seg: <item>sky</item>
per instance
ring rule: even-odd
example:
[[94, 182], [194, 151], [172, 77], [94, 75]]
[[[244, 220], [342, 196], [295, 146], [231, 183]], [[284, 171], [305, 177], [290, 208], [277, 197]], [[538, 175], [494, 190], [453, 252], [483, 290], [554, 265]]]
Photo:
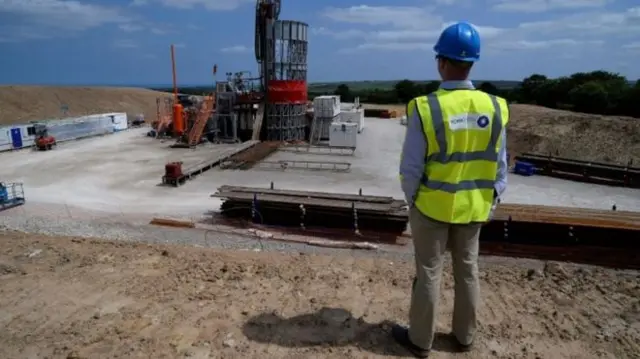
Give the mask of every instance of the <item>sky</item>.
[[[604, 70], [620, 73], [631, 80], [640, 79], [640, 66], [633, 66], [640, 60], [640, 2], [636, 0], [282, 0], [280, 19], [301, 21], [309, 24], [308, 82], [411, 79], [416, 80], [437, 79], [433, 45], [442, 29], [453, 21], [469, 21], [478, 28], [482, 41], [481, 59], [471, 75], [480, 80], [520, 80], [534, 73], [557, 77], [581, 71]], [[225, 72], [248, 71], [258, 74], [253, 48], [255, 0], [0, 0], [0, 84], [123, 85], [162, 85], [171, 83], [170, 44], [175, 44], [178, 83], [184, 85], [209, 84], [215, 80], [211, 69], [215, 63], [218, 67], [217, 80], [222, 80]]]

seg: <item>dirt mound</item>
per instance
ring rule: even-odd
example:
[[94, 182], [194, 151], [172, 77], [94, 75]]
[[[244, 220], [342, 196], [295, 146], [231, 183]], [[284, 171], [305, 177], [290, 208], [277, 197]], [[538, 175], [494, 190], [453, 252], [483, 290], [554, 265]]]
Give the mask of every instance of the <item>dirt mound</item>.
[[[508, 149], [512, 156], [526, 152], [546, 154], [576, 159], [627, 165], [627, 160], [632, 159], [635, 166], [640, 165], [640, 119], [627, 117], [605, 116], [558, 110], [532, 105], [514, 104], [509, 107], [511, 111], [508, 132]], [[405, 110], [404, 105], [371, 105], [365, 104], [364, 108], [383, 108], [396, 111], [404, 116]]]
[[[0, 233], [0, 306], [3, 310], [0, 320], [0, 358], [46, 357], [53, 358], [187, 358], [339, 358], [343, 359], [406, 358], [408, 354], [390, 339], [389, 329], [392, 322], [406, 322], [413, 269], [411, 262], [386, 258], [219, 251], [197, 248], [35, 236]], [[640, 291], [637, 274], [553, 264], [531, 269], [506, 264], [484, 263], [481, 271], [483, 300], [479, 313], [479, 332], [474, 351], [464, 358], [633, 358], [640, 349]], [[454, 299], [451, 267], [447, 261], [438, 315], [435, 358], [453, 358], [452, 345], [443, 334], [448, 332]]]
[[564, 111], [529, 105], [516, 105], [511, 105], [511, 119], [508, 135], [515, 138], [509, 139], [510, 153], [532, 152], [584, 160], [624, 164], [631, 158], [635, 164], [640, 163], [640, 119], [624, 117], [605, 116]]
[[[147, 120], [156, 118], [156, 98], [170, 95], [165, 93], [138, 88], [98, 87], [69, 87], [47, 86], [0, 86], [0, 125], [24, 123], [28, 121], [79, 116], [83, 115], [113, 112], [127, 112], [130, 120], [142, 112]], [[63, 106], [68, 107], [65, 115], [62, 110]]]

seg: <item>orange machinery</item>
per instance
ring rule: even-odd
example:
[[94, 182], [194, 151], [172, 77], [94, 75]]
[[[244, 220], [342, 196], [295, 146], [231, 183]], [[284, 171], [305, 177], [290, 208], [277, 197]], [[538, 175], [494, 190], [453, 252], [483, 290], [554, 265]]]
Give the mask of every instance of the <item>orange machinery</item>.
[[173, 84], [173, 100], [174, 100], [172, 109], [173, 119], [173, 128], [174, 136], [178, 137], [182, 136], [185, 132], [185, 120], [183, 114], [183, 106], [179, 102], [178, 98], [177, 81], [176, 77], [175, 54], [174, 46], [172, 43], [171, 48], [172, 76]]
[[43, 151], [50, 150], [57, 145], [56, 139], [52, 136], [48, 134], [48, 131], [45, 124], [37, 124], [33, 127], [35, 127], [35, 131], [36, 135], [35, 144], [36, 149]]

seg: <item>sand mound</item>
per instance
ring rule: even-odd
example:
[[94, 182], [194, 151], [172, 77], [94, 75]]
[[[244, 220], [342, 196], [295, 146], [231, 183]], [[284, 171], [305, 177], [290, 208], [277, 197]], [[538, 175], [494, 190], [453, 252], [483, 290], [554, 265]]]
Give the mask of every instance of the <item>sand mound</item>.
[[511, 105], [511, 122], [509, 128], [509, 137], [510, 152], [515, 154], [523, 152], [547, 153], [570, 158], [603, 162], [626, 164], [629, 159], [633, 159], [634, 165], [640, 165], [640, 119], [624, 117], [605, 116], [550, 109], [542, 107], [529, 105]]
[[[523, 152], [531, 152], [543, 154], [550, 154], [569, 158], [627, 165], [628, 159], [633, 159], [634, 166], [640, 166], [640, 119], [624, 117], [594, 115], [553, 109], [531, 105], [514, 104], [510, 106], [511, 112], [511, 118], [508, 130], [508, 147], [512, 157]], [[365, 105], [365, 108], [387, 108], [403, 114], [405, 110], [403, 105]]]
[[[156, 118], [156, 98], [170, 95], [165, 93], [145, 89], [135, 88], [101, 87], [69, 87], [47, 86], [0, 86], [0, 125], [23, 123], [34, 120], [69, 117], [110, 112], [126, 112], [132, 118], [141, 113], [145, 115], [146, 120]], [[61, 111], [64, 105], [68, 108], [66, 115]]]

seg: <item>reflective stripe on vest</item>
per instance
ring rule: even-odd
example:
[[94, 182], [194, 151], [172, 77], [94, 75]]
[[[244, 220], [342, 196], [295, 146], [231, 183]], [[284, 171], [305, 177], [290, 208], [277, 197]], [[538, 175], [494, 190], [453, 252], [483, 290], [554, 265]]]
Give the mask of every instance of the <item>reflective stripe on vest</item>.
[[485, 180], [473, 180], [461, 181], [457, 183], [451, 183], [439, 181], [431, 180], [425, 180], [424, 175], [422, 178], [422, 185], [430, 189], [434, 190], [438, 190], [450, 193], [455, 193], [462, 190], [487, 189], [493, 189], [495, 185], [495, 181]]
[[[452, 91], [442, 90], [413, 100], [414, 106], [422, 122], [423, 129], [428, 142], [427, 152], [425, 156], [425, 170], [414, 204], [421, 213], [435, 220], [460, 224], [486, 221], [490, 214], [497, 171], [499, 150], [498, 146], [504, 127], [508, 121], [508, 111], [504, 100], [483, 92], [465, 89]], [[473, 126], [473, 115], [477, 121], [482, 115], [491, 117], [490, 126]], [[461, 127], [450, 122], [454, 118], [458, 121], [467, 121], [465, 126]]]
[[[445, 131], [444, 116], [436, 94], [432, 93], [427, 96], [430, 111], [431, 121], [439, 148], [439, 152], [426, 156], [425, 160], [425, 164], [430, 161], [445, 164], [452, 162], [465, 162], [479, 160], [485, 160], [495, 162], [498, 160], [498, 153], [496, 150], [497, 143], [503, 127], [501, 110], [497, 99], [494, 95], [487, 94], [491, 99], [494, 109], [491, 132], [491, 138], [485, 151], [447, 153], [448, 146]], [[426, 188], [452, 193], [462, 190], [487, 189], [493, 189], [496, 182], [488, 180], [479, 180], [463, 181], [456, 183], [450, 183], [428, 179], [423, 176], [422, 183]]]
[[497, 161], [498, 155], [495, 150], [502, 128], [502, 116], [500, 106], [496, 97], [492, 95], [489, 95], [493, 104], [495, 113], [493, 117], [491, 135], [491, 139], [486, 150], [474, 152], [456, 152], [449, 154], [447, 152], [447, 141], [445, 135], [445, 128], [443, 114], [436, 94], [432, 93], [427, 96], [430, 111], [431, 119], [435, 132], [436, 138], [440, 151], [427, 157], [425, 161], [431, 161], [445, 164], [449, 162], [463, 162], [477, 160]]

